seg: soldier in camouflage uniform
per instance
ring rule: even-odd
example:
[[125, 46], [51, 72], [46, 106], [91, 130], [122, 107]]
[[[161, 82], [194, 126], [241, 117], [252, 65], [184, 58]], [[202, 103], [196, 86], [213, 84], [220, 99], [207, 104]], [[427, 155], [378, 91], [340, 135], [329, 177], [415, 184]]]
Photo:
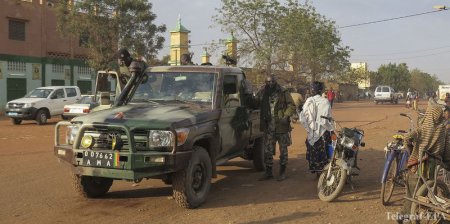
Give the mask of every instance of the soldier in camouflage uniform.
[[266, 77], [266, 85], [258, 92], [257, 97], [260, 109], [261, 129], [264, 133], [264, 146], [265, 144], [264, 159], [266, 168], [265, 173], [259, 180], [267, 180], [273, 178], [272, 168], [273, 164], [273, 155], [275, 155], [276, 142], [278, 142], [280, 149], [280, 174], [277, 180], [281, 181], [285, 179], [285, 173], [288, 160], [288, 147], [291, 143], [290, 130], [291, 132], [290, 118], [295, 112], [295, 106], [292, 98], [289, 92], [279, 85], [276, 81], [275, 77], [273, 75]]

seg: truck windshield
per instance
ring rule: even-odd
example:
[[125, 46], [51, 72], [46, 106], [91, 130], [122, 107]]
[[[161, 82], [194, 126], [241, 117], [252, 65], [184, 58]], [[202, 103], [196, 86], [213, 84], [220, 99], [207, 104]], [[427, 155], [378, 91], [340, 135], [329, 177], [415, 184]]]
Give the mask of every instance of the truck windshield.
[[25, 98], [47, 98], [53, 90], [51, 89], [36, 89], [32, 91], [25, 96]]
[[134, 95], [131, 100], [131, 102], [160, 101], [177, 101], [201, 103], [211, 105], [214, 97], [214, 85], [216, 77], [215, 73], [200, 73], [178, 72], [159, 72], [153, 73], [146, 73], [142, 82], [138, 87]]

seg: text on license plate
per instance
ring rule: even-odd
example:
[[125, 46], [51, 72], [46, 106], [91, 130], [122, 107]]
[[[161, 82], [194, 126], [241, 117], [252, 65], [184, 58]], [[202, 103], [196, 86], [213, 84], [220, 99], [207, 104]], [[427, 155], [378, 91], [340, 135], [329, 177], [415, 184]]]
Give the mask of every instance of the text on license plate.
[[109, 153], [90, 151], [84, 151], [83, 154], [83, 165], [87, 166], [104, 167], [118, 167], [119, 165], [119, 153], [115, 152], [116, 153]]
[[8, 115], [12, 116], [16, 116], [19, 114], [15, 112], [8, 112]]

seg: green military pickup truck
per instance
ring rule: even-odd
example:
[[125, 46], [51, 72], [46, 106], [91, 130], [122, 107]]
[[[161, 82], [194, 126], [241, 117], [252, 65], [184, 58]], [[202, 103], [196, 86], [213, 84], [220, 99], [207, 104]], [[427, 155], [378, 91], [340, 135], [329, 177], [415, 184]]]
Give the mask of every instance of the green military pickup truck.
[[259, 111], [251, 108], [251, 96], [250, 85], [241, 69], [230, 67], [200, 66], [182, 66], [142, 68], [137, 64], [132, 64], [130, 69], [132, 76], [112, 108], [75, 118], [71, 121], [59, 122], [56, 126], [54, 154], [72, 167], [74, 185], [77, 191], [85, 197], [99, 197], [107, 193], [114, 180], [125, 180], [138, 182], [145, 178], [158, 178], [173, 186], [173, 196], [179, 205], [186, 208], [196, 208], [204, 202], [211, 186], [211, 178], [216, 177], [216, 166], [236, 157], [242, 157], [252, 161], [257, 171], [264, 170], [262, 134], [259, 129]]

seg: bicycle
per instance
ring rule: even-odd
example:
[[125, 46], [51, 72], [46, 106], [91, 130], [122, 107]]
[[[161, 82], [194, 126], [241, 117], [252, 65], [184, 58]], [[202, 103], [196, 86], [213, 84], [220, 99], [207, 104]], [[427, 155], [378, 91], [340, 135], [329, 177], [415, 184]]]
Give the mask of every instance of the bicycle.
[[[426, 180], [418, 171], [418, 180], [411, 198], [405, 196], [405, 199], [412, 202], [410, 214], [415, 217], [412, 223], [447, 223], [450, 218], [450, 198], [449, 200], [450, 192], [447, 183], [444, 182], [449, 169], [450, 168], [439, 165], [435, 167], [435, 174], [432, 180]], [[443, 170], [444, 175], [444, 180], [439, 179], [438, 176]], [[423, 162], [420, 158], [418, 167], [422, 167]], [[420, 152], [420, 157], [421, 159], [426, 152]]]
[[395, 186], [405, 187], [406, 185], [407, 162], [410, 154], [407, 146], [404, 141], [405, 135], [403, 134], [410, 133], [413, 129], [413, 121], [411, 117], [403, 113], [399, 115], [409, 118], [410, 126], [409, 132], [402, 130], [398, 130], [398, 133], [393, 136], [394, 140], [391, 142], [384, 148], [386, 161], [384, 167], [381, 182], [381, 194], [380, 194], [382, 205], [388, 205], [389, 201], [392, 196]]

